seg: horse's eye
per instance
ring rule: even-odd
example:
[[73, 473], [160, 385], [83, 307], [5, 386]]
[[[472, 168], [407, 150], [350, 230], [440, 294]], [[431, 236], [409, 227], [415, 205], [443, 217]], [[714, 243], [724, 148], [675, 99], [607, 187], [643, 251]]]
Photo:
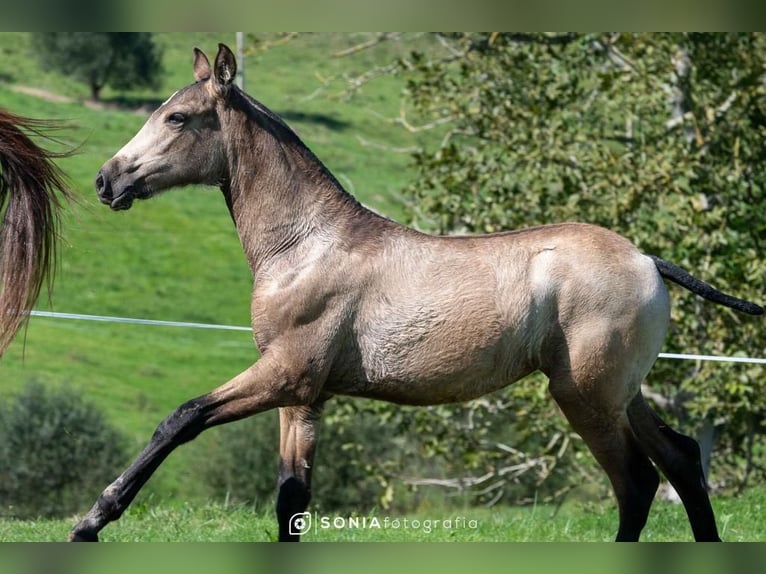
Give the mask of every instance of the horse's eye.
[[183, 124], [186, 118], [184, 114], [176, 112], [169, 115], [166, 120], [169, 124], [176, 126]]

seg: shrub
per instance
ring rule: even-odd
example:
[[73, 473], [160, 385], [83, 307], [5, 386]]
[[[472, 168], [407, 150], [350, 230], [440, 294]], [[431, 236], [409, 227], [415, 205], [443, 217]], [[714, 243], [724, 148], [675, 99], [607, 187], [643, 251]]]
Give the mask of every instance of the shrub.
[[63, 517], [86, 509], [95, 501], [95, 495], [114, 479], [127, 461], [125, 440], [105, 419], [99, 410], [78, 393], [68, 388], [48, 389], [38, 383], [29, 383], [17, 397], [0, 403], [0, 514], [16, 518]]

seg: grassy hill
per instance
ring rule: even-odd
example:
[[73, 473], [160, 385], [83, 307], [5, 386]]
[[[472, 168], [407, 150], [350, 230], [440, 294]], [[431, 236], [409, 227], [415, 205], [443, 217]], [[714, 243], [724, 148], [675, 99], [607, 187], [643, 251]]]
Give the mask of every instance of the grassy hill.
[[[50, 303], [41, 298], [37, 308], [63, 312], [197, 322], [248, 325], [251, 277], [220, 192], [214, 188], [186, 188], [135, 205], [129, 212], [113, 213], [97, 202], [92, 183], [97, 171], [141, 126], [148, 114], [135, 108], [144, 103], [160, 102], [192, 79], [192, 48], [197, 45], [213, 57], [219, 41], [234, 46], [234, 34], [157, 34], [164, 49], [164, 77], [159, 90], [118, 93], [104, 89], [105, 106], [85, 105], [88, 88], [58, 74], [40, 70], [32, 53], [32, 36], [21, 33], [0, 33], [0, 105], [21, 115], [63, 119], [73, 126], [62, 136], [79, 153], [59, 163], [70, 178], [79, 202], [68, 210], [64, 218], [60, 268]], [[258, 358], [249, 333], [197, 330], [33, 318], [0, 362], [0, 384], [6, 397], [31, 381], [75, 387], [102, 406], [111, 421], [133, 441], [137, 453], [160, 420], [177, 405], [228, 380]], [[395, 45], [349, 58], [335, 58], [331, 55], [363, 40], [352, 35], [305, 35], [266, 51], [255, 52], [246, 59], [246, 90], [284, 117], [340, 180], [360, 200], [395, 219], [401, 216], [400, 188], [412, 177], [406, 154], [383, 150], [417, 145], [417, 137], [380, 118], [398, 115], [403, 79], [395, 77], [380, 78], [351, 99], [335, 97], [343, 88], [342, 74], [360, 72], [405, 48]], [[163, 497], [193, 498], [195, 492], [193, 445], [174, 454], [149, 485], [149, 491]], [[30, 88], [48, 97], [29, 96]]]

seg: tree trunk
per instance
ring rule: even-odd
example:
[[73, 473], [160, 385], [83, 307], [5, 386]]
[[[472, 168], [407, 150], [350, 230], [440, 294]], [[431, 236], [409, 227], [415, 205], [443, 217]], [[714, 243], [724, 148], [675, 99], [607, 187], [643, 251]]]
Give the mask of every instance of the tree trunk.
[[100, 99], [100, 93], [103, 86], [100, 84], [93, 82], [90, 84], [91, 92], [91, 99], [95, 101], [99, 101]]

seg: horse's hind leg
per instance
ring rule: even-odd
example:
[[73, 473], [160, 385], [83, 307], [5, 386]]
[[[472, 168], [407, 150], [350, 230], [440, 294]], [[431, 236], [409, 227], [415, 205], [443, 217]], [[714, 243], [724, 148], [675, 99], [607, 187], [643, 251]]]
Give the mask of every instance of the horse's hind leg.
[[311, 476], [323, 401], [309, 406], [279, 408], [280, 420], [280, 458], [276, 512], [278, 521], [280, 541], [299, 541], [300, 535], [307, 532], [311, 524], [310, 517], [305, 514], [311, 497]]
[[571, 381], [551, 379], [550, 391], [573, 428], [584, 440], [599, 463], [608, 475], [617, 499], [619, 512], [619, 527], [616, 541], [637, 541], [646, 522], [651, 505], [659, 483], [658, 473], [632, 433], [625, 413], [615, 413], [600, 409], [598, 403], [581, 394]]
[[639, 394], [631, 402], [627, 411], [631, 427], [643, 448], [662, 471], [679, 494], [686, 510], [696, 541], [720, 541], [713, 511], [710, 502], [702, 466], [699, 446], [696, 441], [673, 430], [647, 405], [643, 397]]

